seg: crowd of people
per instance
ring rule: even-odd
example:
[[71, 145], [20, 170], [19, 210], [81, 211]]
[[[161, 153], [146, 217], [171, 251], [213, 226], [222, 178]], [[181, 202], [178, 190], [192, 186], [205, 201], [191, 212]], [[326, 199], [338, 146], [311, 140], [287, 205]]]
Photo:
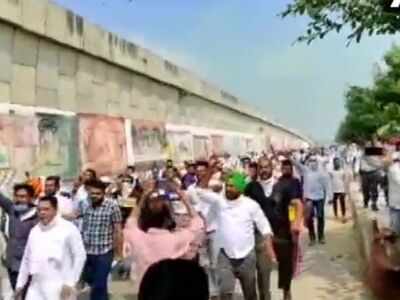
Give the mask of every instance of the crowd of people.
[[[76, 299], [77, 293], [89, 287], [91, 300], [109, 300], [109, 274], [118, 267], [140, 287], [139, 299], [183, 299], [176, 295], [172, 298], [163, 298], [154, 296], [159, 290], [150, 287], [167, 272], [188, 268], [185, 261], [200, 267], [200, 273], [194, 269], [194, 275], [206, 279], [204, 298], [227, 300], [234, 299], [235, 284], [238, 279], [245, 300], [271, 300], [270, 283], [271, 272], [276, 269], [284, 300], [292, 299], [291, 282], [301, 271], [303, 253], [301, 235], [307, 228], [310, 247], [327, 243], [325, 232], [326, 204], [332, 204], [334, 217], [345, 223], [348, 219], [346, 205], [350, 176], [360, 173], [366, 206], [372, 201], [372, 209], [376, 210], [377, 190], [371, 183], [378, 184], [377, 173], [387, 170], [387, 192], [395, 230], [399, 230], [400, 202], [400, 170], [396, 159], [387, 160], [369, 155], [361, 155], [351, 147], [332, 147], [328, 149], [314, 149], [276, 152], [273, 148], [258, 155], [254, 153], [238, 158], [228, 154], [176, 165], [172, 160], [140, 171], [129, 165], [123, 173], [115, 177], [97, 176], [96, 170], [86, 169], [68, 190], [63, 179], [55, 175], [46, 178], [44, 183], [27, 175], [27, 181], [14, 186], [12, 199], [0, 193], [0, 206], [3, 211], [2, 231], [5, 242], [4, 267], [16, 299], [39, 300]], [[163, 286], [164, 296], [175, 291], [161, 282], [156, 286]], [[179, 276], [185, 289], [194, 282]], [[178, 284], [169, 279], [169, 286]], [[377, 170], [365, 169], [375, 165]], [[179, 264], [170, 263], [175, 259]]]

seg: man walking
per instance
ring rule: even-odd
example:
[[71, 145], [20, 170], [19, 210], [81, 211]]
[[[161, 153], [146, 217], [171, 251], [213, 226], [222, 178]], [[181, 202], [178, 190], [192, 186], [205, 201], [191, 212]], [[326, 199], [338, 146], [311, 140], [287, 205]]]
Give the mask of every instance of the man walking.
[[[267, 159], [260, 159], [259, 164], [255, 163], [251, 163], [250, 166], [251, 181], [247, 186], [245, 190], [245, 195], [255, 201], [259, 204], [270, 223], [273, 223], [273, 201], [271, 197], [273, 188], [276, 181], [273, 175], [272, 163]], [[256, 248], [257, 270], [257, 274], [258, 288], [260, 300], [271, 300], [270, 283], [270, 279], [272, 268], [265, 254], [265, 242], [263, 236], [258, 232], [256, 232]]]
[[218, 221], [219, 225], [217, 234], [220, 240], [221, 249], [218, 259], [218, 269], [220, 273], [221, 287], [221, 300], [232, 300], [234, 297], [235, 284], [236, 278], [240, 281], [245, 300], [257, 300], [256, 277], [255, 232], [256, 228], [264, 238], [265, 255], [271, 259], [272, 263], [276, 263], [276, 258], [272, 243], [272, 233], [270, 225], [259, 205], [253, 200], [243, 195], [246, 185], [246, 175], [239, 173], [233, 173], [229, 178], [224, 196], [203, 190], [199, 190], [200, 198], [204, 201], [211, 201], [217, 204], [219, 208]]
[[76, 226], [60, 217], [57, 212], [58, 206], [58, 201], [56, 197], [52, 196], [46, 196], [39, 200], [38, 208], [40, 223], [33, 228], [30, 234], [24, 254], [18, 279], [16, 291], [16, 299], [22, 299], [22, 290], [29, 284], [26, 300], [41, 300], [43, 299], [66, 300], [76, 299], [76, 295], [75, 288], [82, 271], [86, 257], [86, 255], [80, 233]]
[[85, 210], [80, 212], [82, 219], [82, 231], [83, 239], [87, 255], [87, 259], [84, 272], [84, 280], [91, 286], [90, 300], [108, 300], [108, 276], [111, 270], [114, 255], [119, 258], [122, 257], [122, 218], [120, 210], [117, 204], [111, 200], [105, 199], [105, 195], [106, 185], [98, 179], [87, 183], [89, 189], [90, 201], [90, 205]]
[[61, 185], [60, 182], [61, 180], [59, 176], [50, 176], [46, 178], [45, 185], [45, 195], [48, 196], [52, 196], [56, 197], [58, 201], [57, 206], [57, 210], [59, 215], [68, 220], [73, 220], [75, 217], [74, 213], [74, 209], [72, 199], [68, 198], [60, 193], [60, 189]]
[[372, 202], [371, 210], [378, 211], [377, 203], [379, 194], [378, 193], [378, 186], [380, 178], [380, 172], [384, 166], [382, 159], [383, 158], [382, 153], [370, 153], [371, 149], [373, 150], [378, 149], [375, 147], [365, 147], [363, 155], [360, 162], [360, 171], [362, 192], [364, 201], [364, 207], [367, 208], [369, 207], [369, 203]]
[[32, 228], [38, 223], [38, 217], [36, 208], [33, 204], [34, 190], [30, 185], [22, 184], [18, 184], [14, 186], [14, 202], [7, 198], [2, 194], [0, 194], [0, 206], [8, 216], [9, 220], [8, 236], [8, 240], [6, 252], [6, 258], [5, 263], [7, 268], [10, 281], [12, 287], [15, 291], [18, 276], [22, 259], [27, 241]]
[[321, 168], [316, 157], [313, 156], [308, 159], [308, 164], [304, 165], [294, 160], [296, 166], [302, 175], [304, 183], [303, 190], [308, 214], [307, 225], [309, 233], [310, 242], [310, 246], [315, 245], [317, 236], [316, 236], [314, 224], [314, 218], [316, 218], [318, 223], [317, 231], [318, 235], [318, 240], [320, 244], [325, 244], [325, 202], [330, 201], [333, 197], [329, 175], [324, 171]]
[[302, 206], [301, 199], [302, 197], [301, 184], [298, 179], [293, 177], [293, 166], [290, 160], [284, 160], [281, 165], [282, 175], [273, 188], [272, 197], [274, 202], [273, 215], [271, 223], [274, 235], [274, 247], [276, 252], [279, 265], [278, 272], [278, 286], [283, 292], [284, 300], [292, 300], [291, 289], [291, 284], [293, 276], [295, 263], [294, 259], [295, 249], [301, 227], [302, 217]]

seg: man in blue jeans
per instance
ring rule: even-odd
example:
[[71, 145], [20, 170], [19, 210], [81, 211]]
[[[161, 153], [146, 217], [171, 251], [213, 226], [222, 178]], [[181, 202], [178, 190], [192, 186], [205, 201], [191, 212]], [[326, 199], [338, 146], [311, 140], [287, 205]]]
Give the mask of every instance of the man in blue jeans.
[[333, 197], [332, 189], [329, 175], [319, 165], [316, 156], [311, 156], [305, 164], [303, 164], [297, 161], [293, 161], [303, 177], [304, 184], [303, 185], [303, 196], [306, 201], [307, 219], [307, 225], [309, 233], [310, 242], [310, 246], [314, 246], [317, 238], [315, 230], [314, 221], [316, 217], [318, 224], [317, 233], [318, 231], [318, 240], [320, 244], [325, 244], [325, 202], [330, 201]]
[[114, 255], [121, 258], [122, 250], [122, 218], [120, 210], [116, 202], [105, 198], [105, 193], [106, 185], [102, 182], [98, 180], [94, 180], [88, 183], [90, 200], [90, 206], [80, 212], [83, 221], [82, 231], [83, 239], [87, 254], [87, 259], [84, 271], [83, 279], [88, 283], [91, 289], [90, 296], [90, 300], [108, 300], [108, 277], [110, 273]]

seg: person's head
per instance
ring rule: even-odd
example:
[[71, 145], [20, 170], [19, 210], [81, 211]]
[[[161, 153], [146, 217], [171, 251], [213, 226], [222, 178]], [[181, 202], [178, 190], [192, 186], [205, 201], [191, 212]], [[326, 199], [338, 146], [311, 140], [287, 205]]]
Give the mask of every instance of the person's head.
[[172, 166], [168, 166], [165, 171], [165, 178], [168, 180], [172, 180], [175, 176], [175, 168]]
[[107, 185], [103, 182], [99, 180], [95, 179], [88, 182], [87, 183], [87, 184], [89, 191], [90, 198], [92, 202], [93, 205], [98, 205], [102, 203], [104, 199], [105, 195], [105, 192]]
[[308, 160], [308, 164], [311, 170], [313, 171], [317, 171], [318, 169], [318, 162], [316, 157], [312, 157]]
[[173, 161], [170, 159], [169, 158], [166, 162], [166, 166], [167, 168], [172, 167], [174, 167]]
[[141, 282], [139, 289], [138, 300], [208, 300], [210, 296], [209, 293], [209, 288], [207, 275], [202, 267], [197, 263], [193, 261], [180, 259], [174, 260], [168, 259], [153, 264], [146, 272]]
[[14, 187], [14, 200], [15, 204], [18, 204], [26, 206], [25, 207], [30, 205], [33, 203], [34, 193], [35, 193], [34, 189], [31, 185], [25, 184], [16, 184]]
[[293, 175], [293, 165], [291, 161], [289, 160], [283, 160], [281, 164], [281, 172], [283, 177], [288, 178], [292, 177]]
[[45, 192], [46, 196], [54, 196], [60, 189], [60, 177], [58, 176], [50, 176], [46, 178], [45, 185]]
[[246, 179], [246, 175], [239, 172], [233, 172], [233, 173], [229, 175], [226, 185], [226, 198], [229, 200], [235, 200], [239, 198], [244, 192], [247, 184]]
[[207, 161], [198, 161], [196, 164], [196, 172], [197, 176], [200, 180], [206, 176], [208, 171], [209, 165]]
[[333, 161], [334, 169], [337, 170], [341, 169], [341, 160], [339, 158], [335, 158]]
[[135, 166], [132, 165], [128, 166], [127, 166], [125, 174], [130, 176], [134, 175], [134, 174], [136, 170]]
[[249, 167], [251, 162], [250, 158], [246, 157], [242, 159], [242, 164], [244, 168], [248, 168]]
[[259, 175], [261, 180], [267, 180], [271, 178], [273, 174], [273, 168], [272, 163], [270, 160], [266, 159], [262, 159], [259, 163]]
[[175, 229], [176, 225], [171, 214], [167, 200], [167, 195], [164, 190], [155, 189], [144, 196], [143, 203], [138, 221], [139, 228], [144, 231], [147, 232], [150, 228], [154, 228], [171, 230]]
[[38, 213], [40, 222], [44, 225], [47, 225], [53, 221], [57, 214], [58, 206], [58, 201], [56, 197], [52, 196], [45, 196], [39, 200], [38, 209]]
[[189, 164], [187, 167], [187, 173], [191, 175], [195, 175], [196, 173], [196, 165], [194, 164]]
[[87, 169], [83, 172], [82, 176], [82, 180], [85, 185], [89, 182], [94, 180], [98, 177], [97, 176], [96, 172], [92, 169]]
[[258, 169], [259, 167], [257, 163], [255, 162], [251, 163], [250, 162], [249, 169], [249, 175], [252, 180], [257, 180], [258, 176]]

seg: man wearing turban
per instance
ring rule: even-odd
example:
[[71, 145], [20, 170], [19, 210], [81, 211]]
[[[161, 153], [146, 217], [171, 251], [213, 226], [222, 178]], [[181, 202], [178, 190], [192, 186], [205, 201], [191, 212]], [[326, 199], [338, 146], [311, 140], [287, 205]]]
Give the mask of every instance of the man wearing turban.
[[257, 300], [256, 283], [256, 266], [255, 243], [255, 228], [261, 233], [265, 240], [265, 254], [275, 265], [276, 259], [272, 244], [272, 232], [271, 227], [259, 204], [253, 200], [243, 195], [247, 184], [246, 175], [240, 172], [233, 171], [228, 177], [226, 183], [225, 193], [220, 194], [197, 188], [197, 192], [201, 201], [209, 201], [218, 206], [218, 235], [220, 250], [219, 252], [218, 263], [219, 276], [221, 284], [220, 289], [220, 300], [231, 300], [234, 298], [235, 282], [237, 278], [240, 282], [245, 300]]

